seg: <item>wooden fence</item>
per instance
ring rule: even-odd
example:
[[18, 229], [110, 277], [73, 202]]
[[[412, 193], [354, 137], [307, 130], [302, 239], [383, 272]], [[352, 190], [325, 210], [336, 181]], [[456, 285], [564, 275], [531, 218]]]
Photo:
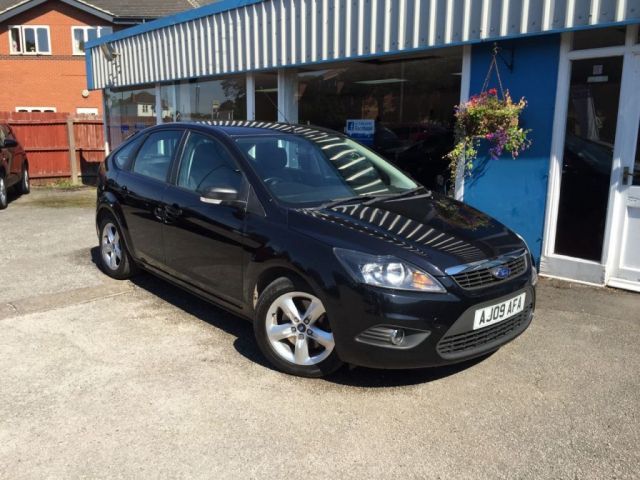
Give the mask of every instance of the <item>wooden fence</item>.
[[72, 116], [66, 113], [28, 113], [0, 112], [0, 123], [9, 124], [15, 133], [17, 139], [26, 151], [30, 169], [30, 176], [38, 184], [68, 178], [74, 183], [80, 182], [93, 183], [99, 163], [104, 159], [105, 147], [102, 119], [94, 116]]

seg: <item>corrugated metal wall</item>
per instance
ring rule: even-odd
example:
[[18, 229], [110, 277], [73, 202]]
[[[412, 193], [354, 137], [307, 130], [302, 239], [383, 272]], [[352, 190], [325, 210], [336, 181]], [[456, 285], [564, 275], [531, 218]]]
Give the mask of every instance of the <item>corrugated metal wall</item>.
[[242, 6], [184, 21], [184, 16], [176, 16], [176, 23], [109, 42], [117, 56], [109, 62], [101, 49], [96, 45], [90, 49], [88, 66], [91, 88], [115, 87], [256, 70], [380, 55], [529, 34], [588, 26], [640, 20], [640, 0], [270, 0], [233, 2]]

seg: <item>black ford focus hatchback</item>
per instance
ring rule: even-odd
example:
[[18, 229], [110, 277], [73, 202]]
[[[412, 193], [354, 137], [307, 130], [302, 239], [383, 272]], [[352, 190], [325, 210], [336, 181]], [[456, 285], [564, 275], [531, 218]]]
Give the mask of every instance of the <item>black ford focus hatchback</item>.
[[332, 373], [344, 363], [381, 368], [415, 368], [459, 362], [491, 352], [523, 333], [534, 315], [536, 274], [530, 253], [521, 238], [490, 217], [468, 206], [425, 189], [369, 149], [336, 132], [313, 127], [254, 122], [229, 122], [213, 124], [166, 124], [141, 131], [108, 156], [100, 169], [97, 210], [101, 268], [112, 277], [123, 280], [142, 268], [253, 322], [256, 340], [263, 354], [279, 369], [290, 374], [314, 377]]

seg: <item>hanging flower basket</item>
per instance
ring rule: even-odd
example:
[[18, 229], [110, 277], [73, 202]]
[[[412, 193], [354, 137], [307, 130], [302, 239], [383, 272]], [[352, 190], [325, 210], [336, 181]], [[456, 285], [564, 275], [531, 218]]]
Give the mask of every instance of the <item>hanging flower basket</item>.
[[[500, 52], [496, 44], [493, 51], [493, 57], [481, 93], [473, 96], [466, 102], [455, 107], [455, 131], [457, 143], [452, 151], [445, 156], [450, 160], [451, 175], [454, 182], [458, 169], [459, 162], [464, 162], [464, 170], [465, 174], [469, 173], [473, 167], [473, 162], [477, 157], [479, 148], [482, 142], [487, 142], [489, 147], [488, 151], [492, 159], [497, 159], [507, 152], [515, 159], [522, 152], [530, 147], [531, 141], [528, 137], [530, 130], [523, 129], [520, 125], [520, 114], [528, 104], [523, 96], [516, 104], [514, 103], [508, 91], [503, 88], [496, 58]], [[500, 96], [495, 88], [487, 89], [491, 75], [494, 69], [500, 89]]]
[[502, 156], [506, 150], [514, 159], [531, 145], [531, 140], [526, 137], [530, 131], [520, 127], [519, 120], [520, 114], [527, 104], [525, 99], [521, 98], [519, 102], [514, 103], [507, 89], [504, 93], [503, 98], [499, 98], [496, 89], [490, 89], [470, 98], [470, 100], [456, 107], [456, 137], [458, 141], [454, 148], [447, 156], [451, 163], [452, 176], [455, 176], [459, 161], [465, 161], [465, 173], [470, 171], [478, 154], [478, 148], [483, 140], [489, 143], [489, 153], [492, 159], [496, 159]]

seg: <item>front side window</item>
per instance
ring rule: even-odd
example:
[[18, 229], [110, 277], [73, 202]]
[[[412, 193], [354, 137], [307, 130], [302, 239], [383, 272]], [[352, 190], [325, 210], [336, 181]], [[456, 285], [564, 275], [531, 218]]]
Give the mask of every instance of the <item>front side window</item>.
[[239, 137], [236, 142], [265, 184], [276, 198], [288, 204], [300, 206], [309, 206], [350, 197], [384, 195], [399, 193], [417, 188], [417, 184], [374, 152], [347, 137], [327, 134], [321, 139], [312, 141], [299, 136]]
[[11, 54], [16, 55], [25, 54], [23, 55], [51, 54], [50, 41], [50, 31], [48, 26], [32, 26], [11, 26], [9, 38], [10, 40], [10, 50]]
[[218, 141], [210, 137], [196, 133], [191, 133], [185, 145], [178, 175], [178, 186], [195, 192], [202, 193], [212, 188], [233, 188], [240, 192], [242, 184], [242, 175], [236, 163], [225, 147]]
[[169, 130], [156, 132], [149, 135], [137, 154], [133, 168], [133, 172], [161, 181], [166, 181], [171, 162], [180, 142], [183, 132], [178, 130]]
[[112, 33], [112, 27], [100, 27], [78, 26], [76, 27], [72, 27], [72, 33], [73, 55], [84, 55], [85, 49], [85, 44], [90, 41], [94, 40], [98, 38]]

